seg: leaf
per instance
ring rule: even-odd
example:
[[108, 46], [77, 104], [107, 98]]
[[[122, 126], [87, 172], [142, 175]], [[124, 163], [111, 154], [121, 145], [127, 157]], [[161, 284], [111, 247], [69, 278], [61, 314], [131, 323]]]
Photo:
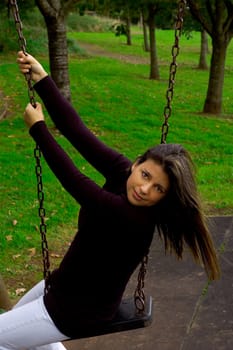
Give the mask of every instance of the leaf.
[[8, 235], [5, 237], [7, 241], [12, 241], [13, 239], [12, 235]]
[[33, 247], [33, 248], [28, 249], [30, 257], [31, 256], [35, 256], [36, 252], [36, 248]]
[[12, 257], [14, 260], [20, 257], [22, 255], [20, 254], [15, 254], [17, 255], [13, 255]]
[[62, 256], [60, 254], [52, 253], [49, 255], [53, 258], [59, 258]]
[[16, 295], [18, 296], [22, 294], [26, 291], [26, 288], [19, 288], [15, 290]]

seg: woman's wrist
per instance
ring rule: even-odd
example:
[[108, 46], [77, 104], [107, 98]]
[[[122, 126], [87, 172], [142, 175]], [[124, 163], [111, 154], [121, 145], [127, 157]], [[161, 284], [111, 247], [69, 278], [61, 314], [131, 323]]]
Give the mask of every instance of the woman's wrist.
[[39, 74], [37, 75], [39, 76], [35, 76], [33, 80], [35, 84], [36, 83], [37, 83], [49, 75], [48, 74], [46, 71], [44, 71]]

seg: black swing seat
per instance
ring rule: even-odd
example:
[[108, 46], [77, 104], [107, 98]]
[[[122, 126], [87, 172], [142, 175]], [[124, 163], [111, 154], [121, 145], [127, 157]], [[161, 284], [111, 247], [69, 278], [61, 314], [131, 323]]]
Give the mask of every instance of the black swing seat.
[[98, 336], [113, 333], [132, 330], [134, 329], [146, 327], [150, 325], [152, 321], [152, 308], [153, 304], [151, 296], [147, 296], [145, 302], [145, 308], [143, 312], [138, 311], [135, 306], [134, 297], [129, 298], [122, 300], [122, 301], [116, 315], [115, 315], [114, 319], [104, 325], [83, 331], [79, 334], [78, 339]]

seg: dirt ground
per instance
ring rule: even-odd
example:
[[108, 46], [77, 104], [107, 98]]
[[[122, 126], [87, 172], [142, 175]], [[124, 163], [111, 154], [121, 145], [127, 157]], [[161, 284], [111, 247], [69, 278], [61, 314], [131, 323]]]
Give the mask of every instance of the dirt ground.
[[84, 50], [85, 50], [86, 54], [90, 56], [107, 57], [115, 59], [117, 59], [126, 63], [135, 64], [148, 64], [149, 62], [149, 55], [148, 53], [148, 58], [139, 57], [131, 55], [126, 55], [118, 53], [109, 52], [101, 48], [100, 46], [92, 44], [83, 43], [79, 43], [79, 47]]

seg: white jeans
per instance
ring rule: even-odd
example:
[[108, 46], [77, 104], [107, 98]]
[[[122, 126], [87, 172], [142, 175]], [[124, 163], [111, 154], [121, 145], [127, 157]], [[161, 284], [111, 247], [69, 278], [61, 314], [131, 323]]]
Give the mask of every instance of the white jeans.
[[43, 301], [44, 287], [44, 281], [41, 281], [20, 299], [13, 309], [5, 313], [0, 315], [0, 350], [66, 350], [62, 343], [60, 342], [69, 339], [57, 329], [49, 315], [46, 309]]

